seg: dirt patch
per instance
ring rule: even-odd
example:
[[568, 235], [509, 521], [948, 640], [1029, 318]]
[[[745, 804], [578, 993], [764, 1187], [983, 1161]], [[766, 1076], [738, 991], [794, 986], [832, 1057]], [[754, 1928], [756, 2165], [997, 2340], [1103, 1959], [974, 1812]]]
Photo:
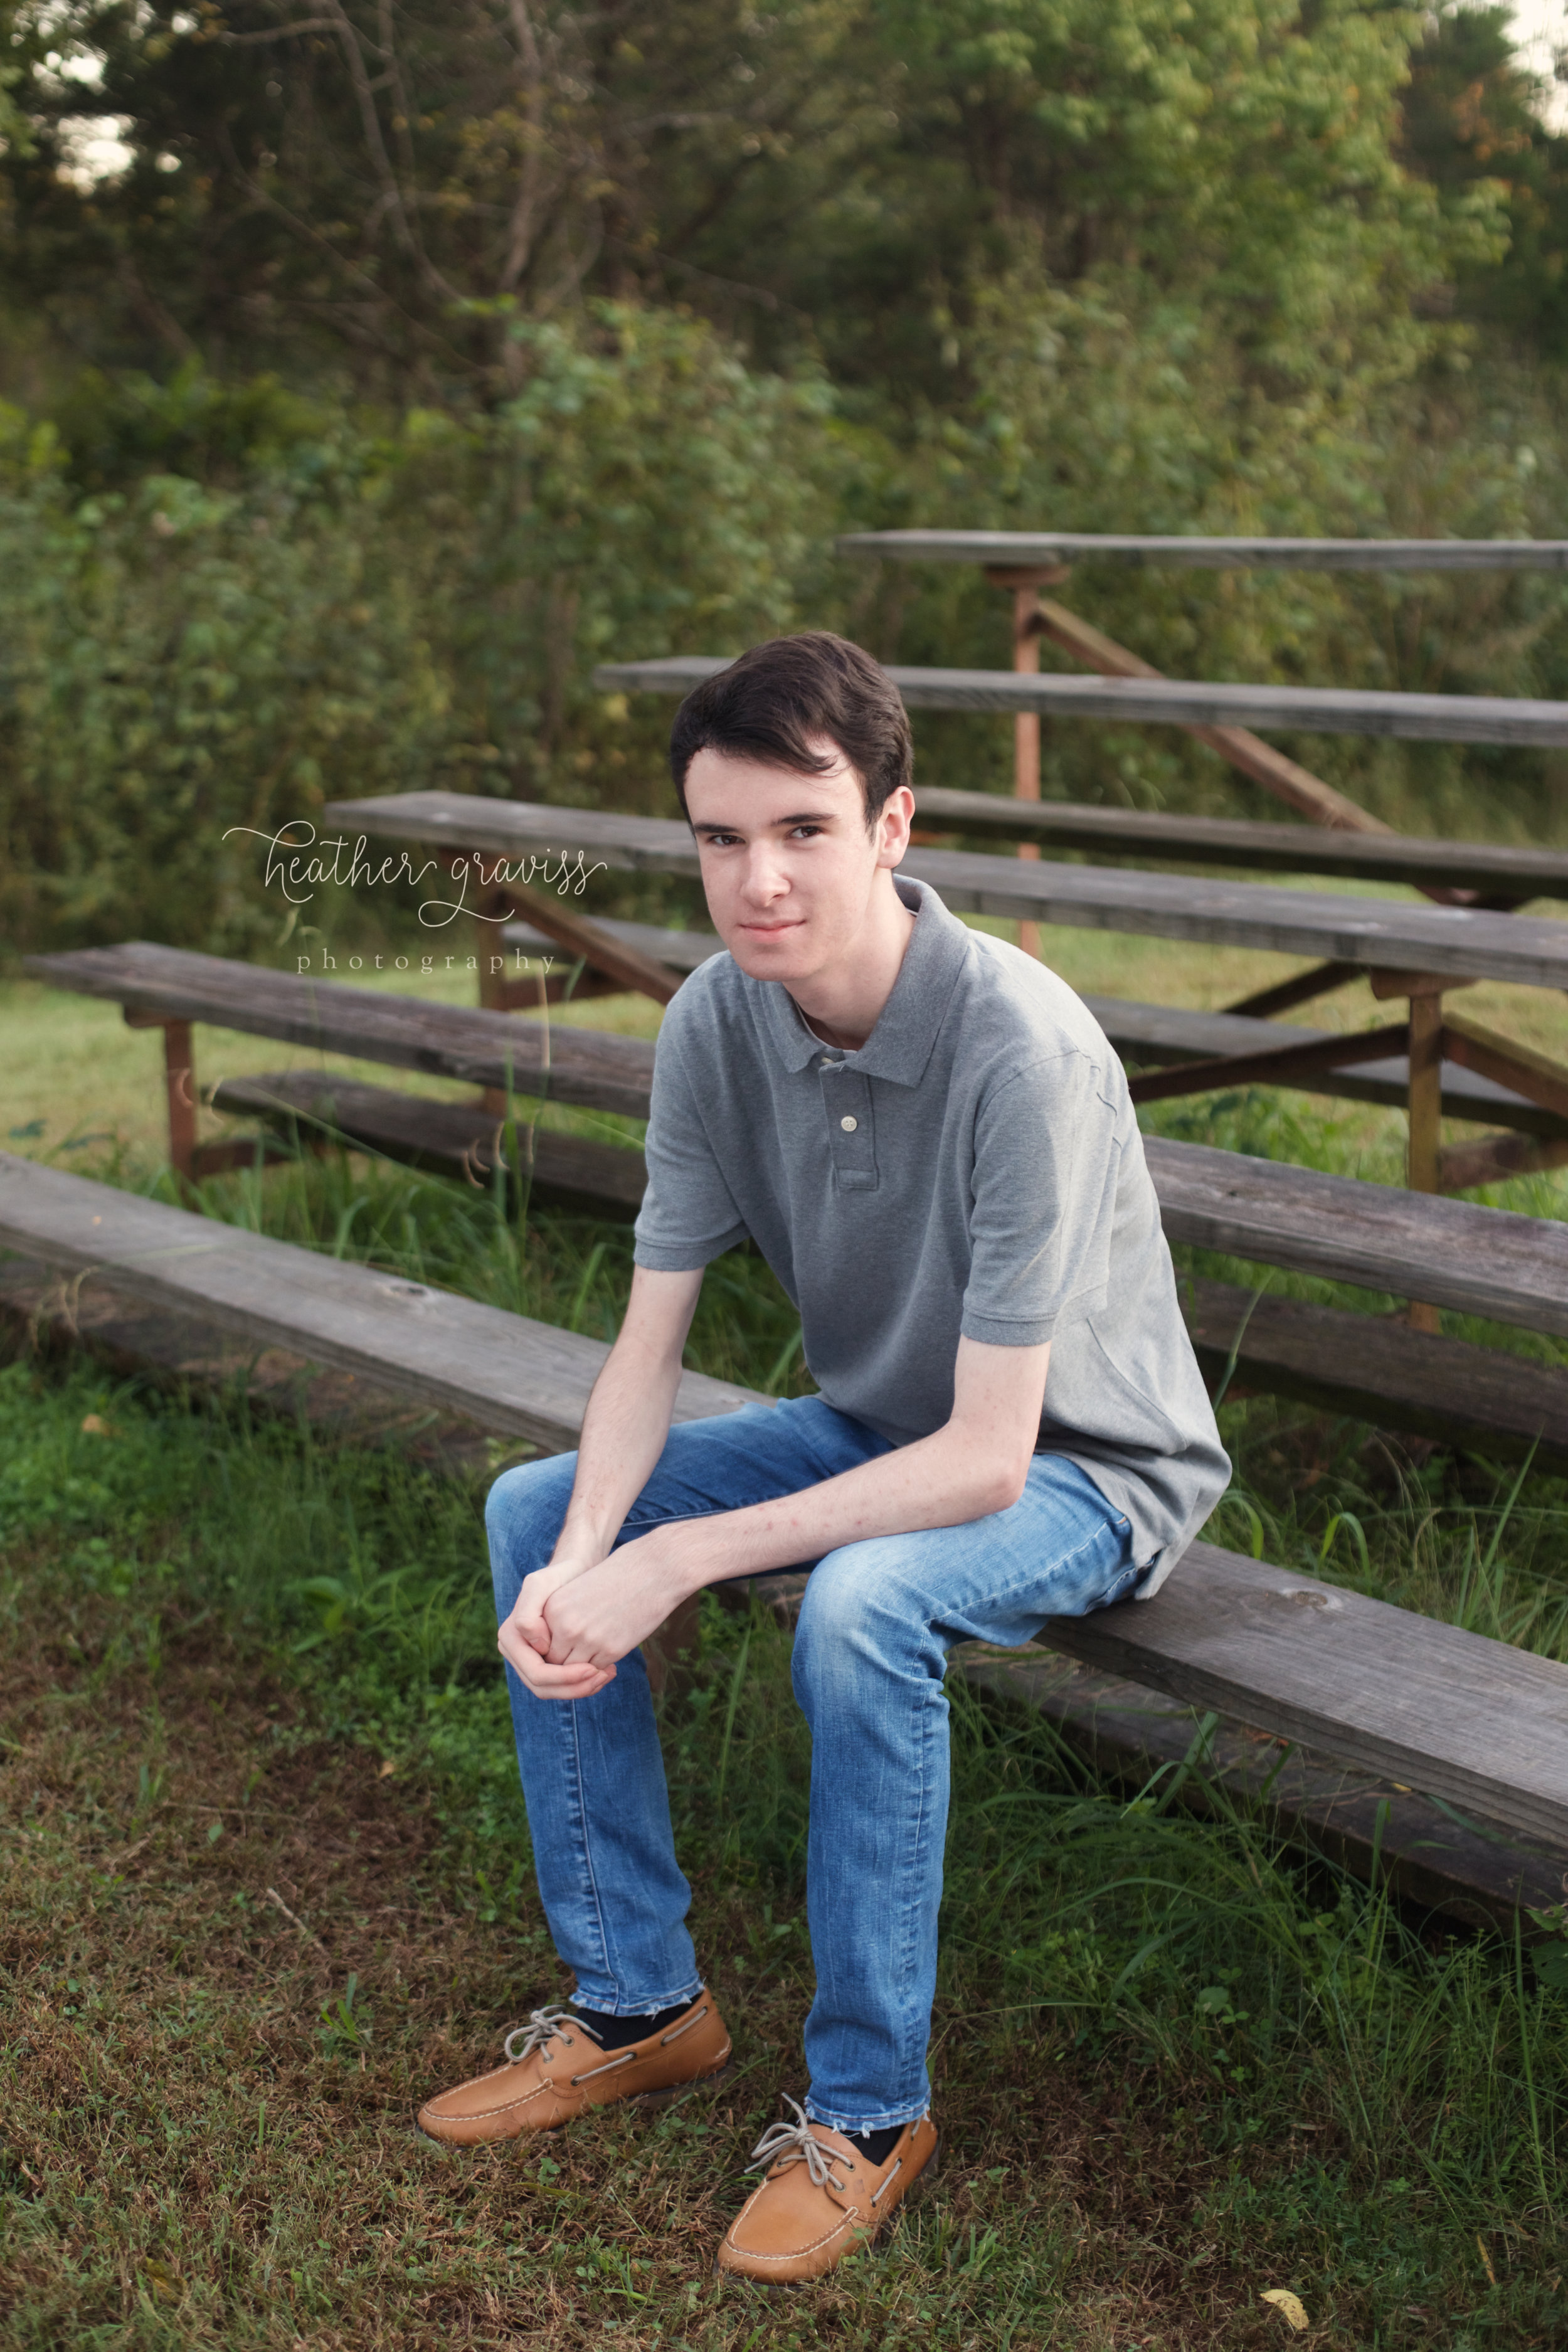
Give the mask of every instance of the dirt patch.
[[150, 1664], [132, 1621], [80, 1602], [18, 1615], [9, 1639], [0, 1797], [5, 1891], [0, 1952], [9, 2032], [0, 2068], [0, 2302], [9, 2343], [79, 2341], [96, 2328], [116, 2346], [353, 2347], [545, 2344], [884, 2345], [916, 2336], [956, 2347], [1242, 2347], [1272, 2342], [1279, 2325], [1199, 2213], [1225, 2167], [1187, 2113], [1033, 2031], [957, 2015], [940, 2020], [935, 2089], [947, 2159], [942, 2179], [913, 2204], [889, 2249], [784, 2302], [711, 2276], [712, 2249], [745, 2189], [739, 2173], [755, 2136], [801, 2083], [799, 2029], [811, 1991], [801, 1937], [780, 1938], [753, 1890], [733, 1881], [699, 1884], [695, 1927], [737, 2042], [737, 2075], [654, 2119], [614, 2109], [549, 2140], [457, 2156], [419, 2138], [411, 2114], [426, 2090], [493, 2061], [503, 2027], [567, 1989], [534, 1906], [501, 1928], [464, 1911], [444, 1873], [437, 1792], [310, 1719], [300, 1696], [209, 1622], [168, 1626]]

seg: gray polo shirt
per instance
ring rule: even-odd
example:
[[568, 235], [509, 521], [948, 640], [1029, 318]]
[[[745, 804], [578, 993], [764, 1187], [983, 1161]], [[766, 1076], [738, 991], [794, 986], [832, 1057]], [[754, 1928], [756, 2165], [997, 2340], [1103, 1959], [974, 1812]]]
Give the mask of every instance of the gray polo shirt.
[[647, 1156], [650, 1181], [637, 1226], [636, 1262], [657, 1271], [694, 1271], [750, 1235], [800, 1310], [806, 1364], [827, 1402], [900, 1444], [932, 1433], [951, 1416], [958, 1338], [1009, 1347], [1053, 1343], [1038, 1447], [1068, 1454], [1131, 1522], [1145, 1596], [1164, 1578], [1225, 1489], [1230, 1469], [1178, 1307], [1173, 1272], [1122, 1067], [1106, 1037], [1075, 992], [1038, 961], [957, 921], [928, 886], [899, 877], [896, 887], [918, 916], [897, 982], [869, 1039], [853, 1054], [821, 1044], [782, 984], [749, 978], [726, 953], [700, 965], [667, 1009], [658, 1043]]

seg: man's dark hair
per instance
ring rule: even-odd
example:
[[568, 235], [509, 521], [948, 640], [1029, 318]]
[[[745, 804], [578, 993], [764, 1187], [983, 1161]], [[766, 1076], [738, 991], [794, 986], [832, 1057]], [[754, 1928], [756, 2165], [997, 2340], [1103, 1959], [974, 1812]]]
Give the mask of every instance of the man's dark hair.
[[897, 690], [880, 667], [862, 648], [827, 631], [812, 631], [760, 644], [689, 694], [678, 711], [670, 739], [670, 767], [684, 812], [687, 772], [697, 752], [709, 748], [734, 759], [777, 766], [808, 776], [826, 773], [832, 758], [811, 745], [825, 739], [836, 745], [860, 779], [868, 831], [892, 792], [912, 781], [912, 744], [908, 719]]

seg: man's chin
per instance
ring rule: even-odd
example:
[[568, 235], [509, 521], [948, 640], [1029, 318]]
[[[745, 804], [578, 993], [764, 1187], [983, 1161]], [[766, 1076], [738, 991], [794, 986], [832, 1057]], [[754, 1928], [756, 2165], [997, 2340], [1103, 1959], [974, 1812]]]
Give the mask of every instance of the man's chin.
[[817, 969], [820, 960], [808, 943], [806, 927], [801, 925], [773, 935], [740, 929], [725, 941], [731, 958], [750, 977], [784, 982], [807, 979]]

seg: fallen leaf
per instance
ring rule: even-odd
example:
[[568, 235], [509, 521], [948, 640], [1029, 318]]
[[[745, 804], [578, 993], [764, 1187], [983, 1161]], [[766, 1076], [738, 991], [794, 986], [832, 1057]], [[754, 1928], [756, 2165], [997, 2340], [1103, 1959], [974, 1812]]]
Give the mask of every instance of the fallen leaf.
[[393, 1777], [395, 1771], [395, 1763], [391, 1759], [384, 1759], [378, 1769], [377, 1779], [384, 1780]]
[[89, 1413], [83, 1420], [80, 1425], [81, 1433], [100, 1436], [110, 1437], [118, 1433], [113, 1426], [98, 1413]]
[[1483, 2238], [1478, 2231], [1476, 2241], [1489, 2284], [1495, 2289], [1498, 2284], [1495, 2271]]
[[167, 2265], [155, 2258], [147, 2258], [142, 2264], [143, 2274], [155, 2300], [176, 2305], [182, 2298], [184, 2292], [183, 2284], [178, 2275]]
[[1299, 2297], [1291, 2290], [1273, 2289], [1262, 2292], [1262, 2300], [1277, 2308], [1293, 2331], [1303, 2331], [1309, 2326], [1308, 2314]]

